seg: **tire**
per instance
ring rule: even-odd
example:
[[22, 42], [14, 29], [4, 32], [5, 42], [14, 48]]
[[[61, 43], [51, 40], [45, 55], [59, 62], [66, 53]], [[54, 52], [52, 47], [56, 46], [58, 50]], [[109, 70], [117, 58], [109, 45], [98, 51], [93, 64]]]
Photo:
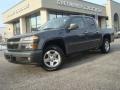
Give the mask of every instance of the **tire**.
[[110, 51], [110, 43], [109, 39], [104, 39], [103, 42], [101, 49], [101, 52], [104, 53], [109, 53]]
[[65, 57], [62, 49], [57, 46], [48, 46], [45, 50], [42, 57], [42, 61], [41, 64], [43, 68], [44, 69], [48, 71], [54, 71], [60, 69], [62, 67]]

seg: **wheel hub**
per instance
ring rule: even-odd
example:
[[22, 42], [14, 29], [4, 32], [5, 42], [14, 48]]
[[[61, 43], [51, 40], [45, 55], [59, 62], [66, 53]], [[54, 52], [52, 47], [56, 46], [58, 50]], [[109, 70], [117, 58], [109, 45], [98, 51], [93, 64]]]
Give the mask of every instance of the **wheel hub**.
[[57, 51], [53, 50], [50, 50], [46, 52], [44, 56], [44, 61], [45, 65], [52, 68], [58, 66], [61, 62], [61, 57], [59, 53]]
[[106, 51], [109, 51], [110, 48], [109, 43], [110, 42], [106, 41], [105, 46]]

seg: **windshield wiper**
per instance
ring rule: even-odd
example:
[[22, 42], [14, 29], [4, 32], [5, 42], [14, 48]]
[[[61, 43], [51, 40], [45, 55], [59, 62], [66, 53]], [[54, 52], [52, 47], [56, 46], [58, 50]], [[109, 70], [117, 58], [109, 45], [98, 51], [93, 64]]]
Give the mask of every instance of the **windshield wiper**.
[[54, 28], [46, 28], [44, 29], [42, 30], [52, 29], [56, 29]]

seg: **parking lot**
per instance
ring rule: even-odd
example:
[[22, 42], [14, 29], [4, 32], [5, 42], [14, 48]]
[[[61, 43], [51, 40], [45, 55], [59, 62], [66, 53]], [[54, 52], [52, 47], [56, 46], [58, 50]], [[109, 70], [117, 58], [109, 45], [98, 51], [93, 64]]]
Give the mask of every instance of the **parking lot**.
[[117, 39], [111, 46], [111, 52], [108, 54], [102, 54], [98, 51], [95, 51], [85, 52], [82, 54], [74, 55], [70, 57], [68, 57], [64, 66], [61, 70], [56, 71], [52, 72], [48, 72], [44, 70], [40, 67], [36, 65], [31, 65], [29, 64], [25, 65], [13, 64], [6, 61], [3, 56], [3, 51], [0, 51], [0, 90], [120, 90], [120, 39]]

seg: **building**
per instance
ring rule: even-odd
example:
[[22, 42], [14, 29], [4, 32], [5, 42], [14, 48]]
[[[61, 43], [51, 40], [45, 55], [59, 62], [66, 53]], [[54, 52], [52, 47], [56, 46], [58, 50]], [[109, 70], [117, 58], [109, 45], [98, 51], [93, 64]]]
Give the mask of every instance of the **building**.
[[33, 31], [35, 30], [45, 23], [49, 20], [55, 18], [62, 17], [70, 15], [86, 15], [94, 17], [97, 23], [100, 28], [105, 28], [107, 27], [115, 29], [115, 31], [118, 31], [120, 28], [119, 20], [120, 20], [119, 16], [120, 14], [120, 3], [118, 3], [112, 0], [107, 0], [107, 4], [104, 6], [99, 5], [81, 0], [22, 0], [21, 2], [9, 9], [3, 13], [3, 18], [4, 22], [7, 26], [7, 29], [10, 36], [9, 37], [11, 36], [28, 33]]
[[7, 31], [7, 28], [5, 27], [0, 27], [0, 42], [2, 42], [6, 41], [8, 37], [10, 37]]
[[2, 42], [2, 34], [0, 34], [0, 42]]

